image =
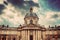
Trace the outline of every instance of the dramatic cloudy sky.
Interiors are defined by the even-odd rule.
[[[55,25],[60,25],[60,0],[0,0],[0,25],[4,25],[2,24],[7,25],[9,25],[11,27],[18,27],[18,25],[23,24],[24,24],[24,20],[23,20],[26,13],[28,12],[30,11],[28,11],[30,7],[33,7],[34,10],[32,11],[35,12],[39,17],[39,22],[37,22],[41,25],[46,25],[44,26],[48,27],[48,25],[54,26]]]

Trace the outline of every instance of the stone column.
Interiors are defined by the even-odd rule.
[[[58,36],[55,36],[55,40],[58,40]]]
[[[30,39],[29,33],[29,29],[28,32],[28,40]]]
[[[19,36],[15,36],[15,40],[19,40]]]
[[[25,32],[25,40],[27,40],[26,37],[26,29]]]
[[[26,29],[25,31],[25,40],[26,40]]]
[[[22,38],[21,36],[22,39],[20,40],[23,40],[23,31],[20,32],[22,32],[21,34]]]
[[[26,35],[26,40],[28,40],[28,31],[26,29],[26,34],[25,37]]]
[[[50,36],[49,35],[50,39],[50,40],[54,37]]]
[[[36,29],[35,31],[35,40],[36,40]]]
[[[8,40],[8,36],[6,36],[6,40]]]
[[[36,40],[36,29],[35,31],[35,40]]]
[[[23,33],[24,37],[24,40],[26,40],[26,33],[25,29]]]
[[[19,36],[18,37],[17,35],[16,40],[19,40]]]
[[[13,40],[13,36],[11,36],[11,40]]]
[[[38,29],[38,40],[41,40],[41,33]]]
[[[1,40],[1,36],[0,35],[0,40]]]
[[[39,40],[39,31],[37,31],[38,33],[37,32],[38,38],[38,40]]]
[[[28,40],[28,31],[26,31],[26,39]]]
[[[36,40],[36,34],[34,29],[33,34],[33,40]]]
[[[22,34],[22,40],[26,40],[24,39],[28,37],[24,37],[27,36],[27,32],[25,36],[25,31],[23,29]]]
[[[2,40],[3,35],[2,37],[1,35],[1,40]]]
[[[38,37],[37,33],[38,33],[36,29],[36,40],[38,40]]]
[[[22,40],[25,40],[25,29],[23,32],[23,37],[24,39]]]
[[[22,40],[22,31],[20,31],[20,33],[19,40]]]
[[[1,40],[1,36],[0,35],[0,40]]]

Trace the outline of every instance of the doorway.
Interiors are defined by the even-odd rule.
[[[33,40],[33,35],[30,35],[30,40]]]
[[[6,36],[4,34],[2,40],[6,40]]]

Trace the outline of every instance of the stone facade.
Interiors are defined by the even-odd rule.
[[[33,10],[31,7],[30,12],[31,13],[26,14],[25,19],[24,17],[25,24],[23,25],[18,26],[20,27],[10,27],[7,25],[8,26],[1,25],[0,28],[0,40],[60,40],[60,28],[59,30],[60,26],[50,27],[49,25],[49,28],[46,28],[41,26],[37,23],[39,19],[37,15],[31,11]]]

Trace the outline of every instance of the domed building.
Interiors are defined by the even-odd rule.
[[[19,27],[10,27],[7,25],[8,26],[0,25],[0,40],[60,40],[60,28],[59,30],[60,26],[50,27],[49,25],[49,28],[45,28],[45,27],[39,25],[38,22],[39,18],[36,13],[33,13],[33,8],[30,8],[30,12],[25,15],[24,20],[24,22],[25,20],[24,25],[20,25]]]

